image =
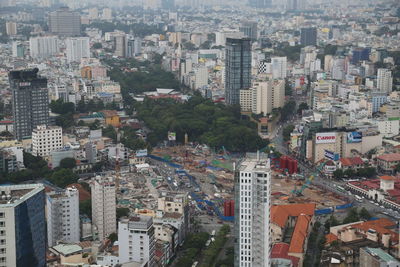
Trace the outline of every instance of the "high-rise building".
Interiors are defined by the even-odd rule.
[[[32,154],[36,156],[45,157],[50,156],[51,152],[62,149],[63,145],[62,134],[62,128],[58,126],[54,126],[38,125],[32,132]]]
[[[265,115],[271,113],[273,109],[277,108],[281,108],[284,106],[285,92],[285,84],[284,80],[276,80],[272,81],[263,81],[254,83],[250,89],[240,90],[240,105],[242,111],[251,111],[252,113],[259,114],[264,113]]]
[[[20,184],[22,185],[0,186],[0,232],[1,236],[0,243],[0,266],[24,266],[41,267],[46,266],[46,237],[45,198],[45,193],[44,186],[37,184]]]
[[[9,36],[16,35],[17,33],[17,23],[15,22],[6,22],[6,34]]]
[[[257,22],[251,21],[244,21],[243,23],[242,21],[240,28],[239,26],[239,31],[243,33],[246,37],[251,39],[253,41],[257,40],[258,36],[258,33]]]
[[[113,38],[114,38],[114,52],[115,56],[120,57],[126,57],[127,53],[127,37],[125,33],[118,33],[120,34],[116,34]]]
[[[274,79],[283,79],[287,77],[287,57],[272,57],[271,60],[272,71],[272,75]]]
[[[205,66],[199,66],[199,67],[195,69],[195,78],[194,89],[196,90],[208,85],[208,68]]]
[[[48,94],[47,79],[38,75],[38,68],[33,69],[11,71],[9,74],[9,81],[12,92],[12,106],[14,125],[13,124],[14,135],[16,139],[20,140],[25,137],[31,137],[33,129],[40,125],[48,125],[49,121]]]
[[[21,42],[15,41],[12,44],[12,55],[13,57],[24,58],[25,56],[25,47]]]
[[[137,215],[130,218],[124,218],[119,221],[118,230],[119,254],[120,263],[135,262],[144,263],[142,264],[148,263],[144,266],[155,266],[154,258],[155,250],[155,236],[154,231],[153,220],[151,216],[145,216]]]
[[[105,20],[112,20],[113,16],[112,15],[112,10],[109,8],[104,8],[102,12],[102,19]]]
[[[141,54],[141,43],[142,41],[140,37],[134,37],[134,39],[129,39],[127,42],[127,50],[126,55],[128,58],[132,58]]]
[[[377,87],[379,90],[379,91],[388,93],[392,92],[393,83],[393,79],[392,72],[388,69],[383,68],[379,68],[377,72]]]
[[[114,179],[113,177],[102,177],[98,176],[93,178],[91,182],[92,213],[92,222],[97,228],[98,236],[99,240],[103,240],[108,237],[112,233],[116,233],[116,191]]]
[[[311,28],[301,28],[301,39],[300,41],[301,45],[308,46],[312,45],[315,46],[317,45],[317,29],[313,27],[309,27]]]
[[[30,54],[32,58],[44,58],[56,55],[59,51],[59,41],[57,37],[55,36],[48,36],[44,37],[31,37],[29,41],[30,43]]]
[[[63,7],[56,11],[49,13],[49,29],[52,33],[64,36],[77,36],[81,35],[81,16],[76,12],[72,11],[67,7]]]
[[[68,38],[66,41],[66,53],[68,62],[79,62],[83,58],[90,58],[90,52],[89,37],[77,37],[73,38]]]
[[[269,161],[266,155],[257,153],[257,156],[253,155],[246,155],[246,157],[239,165],[235,172],[235,229],[235,267],[248,267],[252,266],[263,267],[270,267],[270,248],[271,244],[270,231],[270,206],[271,184],[271,173]]]
[[[249,6],[256,8],[266,8],[271,7],[272,1],[273,0],[249,0],[248,2]]]
[[[240,90],[248,88],[251,86],[251,41],[249,38],[235,39],[227,38],[226,43],[225,68],[225,99],[226,103],[231,105],[235,104],[239,104],[240,100]]]
[[[351,63],[355,65],[361,61],[365,60],[369,60],[369,57],[371,49],[369,48],[364,48],[356,47],[358,48],[354,48],[352,51]]]
[[[76,243],[80,241],[80,230],[79,207],[79,191],[75,188],[68,188],[61,191],[54,191],[46,193],[47,225],[48,246],[51,247],[55,245],[59,241],[63,241],[69,243]]]

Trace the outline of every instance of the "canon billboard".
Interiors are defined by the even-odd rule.
[[[336,141],[336,133],[317,133],[316,136],[315,142],[316,144],[320,144],[335,143]]]

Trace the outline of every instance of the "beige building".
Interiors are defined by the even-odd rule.
[[[32,154],[36,156],[48,157],[52,151],[60,150],[63,147],[62,128],[58,126],[52,126],[40,125],[42,126],[37,126],[37,128],[33,130],[32,135]]]
[[[17,23],[15,22],[6,22],[6,34],[9,36],[18,34],[17,33]]]
[[[284,106],[285,88],[285,84],[284,80],[275,80],[273,81],[263,81],[255,82],[251,88],[244,90],[240,90],[240,103],[242,111],[250,111],[256,114],[264,113],[265,114],[270,114],[273,109],[282,107]]]

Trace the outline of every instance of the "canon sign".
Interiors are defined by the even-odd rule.
[[[317,133],[316,136],[316,144],[320,144],[335,143],[336,141],[336,133]]]

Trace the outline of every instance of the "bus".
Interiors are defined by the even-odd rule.
[[[337,186],[336,190],[337,189],[339,191],[344,193],[345,192],[346,192],[344,188],[341,186]]]

